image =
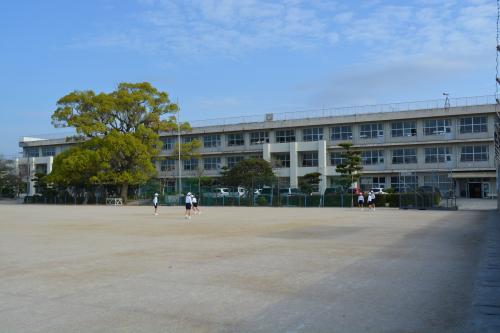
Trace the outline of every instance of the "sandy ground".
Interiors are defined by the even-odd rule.
[[[0,205],[0,332],[463,332],[468,319],[481,242],[484,236],[488,211],[422,211],[379,209],[375,212],[333,208],[203,208],[203,214],[188,221],[183,218],[183,208],[160,206],[160,216],[153,216],[152,207]]]

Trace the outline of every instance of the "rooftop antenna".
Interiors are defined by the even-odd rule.
[[[445,99],[444,108],[447,112],[450,108],[449,93],[445,92],[443,92],[443,96],[445,96]]]

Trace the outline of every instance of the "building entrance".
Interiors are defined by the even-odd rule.
[[[468,193],[470,198],[482,198],[482,184],[480,183],[468,183]]]

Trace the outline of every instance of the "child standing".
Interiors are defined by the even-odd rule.
[[[198,203],[196,197],[193,195],[191,195],[192,204],[192,208],[195,214],[196,215],[201,214],[201,212],[198,207]]]
[[[370,209],[370,210],[375,211],[375,195],[372,190],[371,192],[370,190],[368,197],[368,205]]]
[[[158,193],[155,193],[154,196],[153,201],[154,211],[154,215],[159,215],[158,212]]]
[[[186,210],[185,213],[185,219],[191,219],[191,211],[192,203],[191,192],[188,192],[185,198],[185,206]]]
[[[358,195],[358,207],[362,209],[360,210],[364,210],[364,197],[363,192],[360,191]]]

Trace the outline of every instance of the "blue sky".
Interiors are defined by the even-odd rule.
[[[445,90],[453,97],[488,95],[495,93],[496,2],[492,0],[338,1],[312,0],[101,0],[71,1],[54,0],[40,1],[6,0],[0,2],[0,27],[3,35],[0,41],[0,154],[13,155],[19,151],[18,140],[20,136],[58,132],[51,126],[50,117],[59,98],[74,90],[112,91],[119,82],[137,82],[148,81],[161,90],[167,91],[173,101],[178,100],[182,110],[182,119],[188,121],[222,117],[292,111],[317,108],[432,99],[441,98]]]

